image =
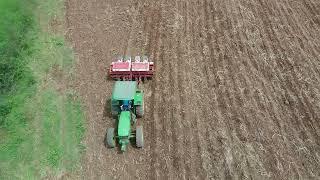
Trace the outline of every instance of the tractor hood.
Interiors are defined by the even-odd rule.
[[[113,89],[112,98],[114,100],[130,100],[134,99],[135,94],[136,92],[137,86],[137,82],[135,81],[116,81]]]
[[[131,121],[131,112],[129,111],[122,111],[120,114],[118,124],[118,136],[128,136],[130,135],[131,123],[130,125]]]

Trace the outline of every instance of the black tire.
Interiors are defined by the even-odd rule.
[[[106,141],[106,145],[110,148],[114,148],[115,146],[114,132],[114,128],[108,128],[107,130]]]
[[[112,106],[111,109],[111,113],[113,118],[117,118],[117,117],[119,113],[118,113],[120,109],[120,108],[116,106]]]
[[[144,144],[143,130],[143,126],[137,126],[136,131],[136,146],[139,148],[143,148]]]
[[[113,118],[116,118],[118,116],[118,112],[117,111],[113,111],[112,109],[111,113]]]
[[[136,115],[138,118],[142,118],[144,114],[144,103],[141,104],[143,105],[137,105],[136,108]]]

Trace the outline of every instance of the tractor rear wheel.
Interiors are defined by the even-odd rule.
[[[142,105],[137,105],[136,108],[136,116],[139,118],[143,117],[144,113],[144,103],[140,104]]]
[[[137,126],[136,131],[136,145],[138,148],[142,148],[144,145],[143,129],[143,126]]]
[[[114,148],[115,146],[114,132],[114,128],[108,128],[107,132],[106,141],[106,145],[110,148]]]

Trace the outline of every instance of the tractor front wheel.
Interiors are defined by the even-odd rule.
[[[118,112],[116,111],[112,111],[111,114],[112,112],[112,117],[115,118],[118,116]]]
[[[120,110],[120,108],[116,106],[112,106],[111,109],[111,113],[113,118],[117,118]]]
[[[137,126],[136,131],[136,145],[138,148],[142,148],[144,145],[143,129],[143,127],[141,126]]]
[[[114,148],[115,146],[114,132],[114,128],[108,128],[106,138],[106,145],[110,148]]]
[[[136,116],[139,118],[143,117],[144,113],[144,103],[141,104],[143,105],[137,105],[136,108]]]

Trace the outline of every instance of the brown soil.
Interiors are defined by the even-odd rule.
[[[87,118],[87,131],[85,139],[87,150],[82,163],[82,178],[87,179],[316,179],[320,177],[320,1],[315,0],[161,0],[66,0],[67,11],[68,39],[74,48],[77,58],[75,86],[86,106]],[[145,136],[145,148],[141,150],[130,146],[126,153],[121,154],[115,149],[107,149],[103,144],[106,128],[113,126],[107,102],[114,82],[106,80],[107,68],[113,58],[123,54],[136,55],[147,54],[156,64],[156,74],[153,80],[143,85],[146,95],[146,115],[139,123],[144,126]]]

